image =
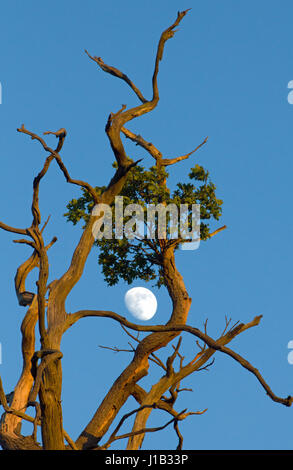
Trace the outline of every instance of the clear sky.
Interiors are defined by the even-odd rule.
[[[2,85],[2,102],[0,106],[1,204],[0,220],[13,226],[26,227],[31,223],[32,180],[41,167],[45,156],[39,145],[15,131],[21,124],[38,133],[65,127],[69,133],[61,154],[71,176],[89,181],[93,185],[106,185],[111,176],[113,157],[104,129],[109,113],[117,111],[123,103],[133,105],[138,102],[125,83],[101,71],[84,53],[84,49],[123,70],[137,85],[147,97],[151,97],[151,79],[156,48],[161,32],[175,20],[178,11],[192,7],[174,38],[167,43],[159,74],[160,100],[157,110],[131,123],[131,128],[156,145],[167,158],[190,152],[208,135],[208,144],[187,160],[170,169],[172,184],[186,180],[190,167],[197,162],[208,169],[217,187],[217,196],[224,200],[221,224],[229,227],[194,251],[179,252],[177,263],[193,301],[187,324],[201,328],[208,318],[208,334],[218,337],[225,326],[225,315],[233,321],[249,322],[256,315],[264,315],[260,325],[247,331],[229,345],[257,367],[276,394],[283,397],[293,394],[293,366],[288,361],[288,344],[293,337],[292,294],[292,136],[293,106],[288,103],[288,81],[293,80],[292,43],[292,2],[215,0],[183,2],[179,0],[137,2],[133,1],[55,0],[48,2],[12,0],[1,5],[0,30],[0,81]],[[194,391],[183,393],[175,408],[180,411],[187,406],[190,411],[209,410],[203,415],[190,417],[181,424],[185,449],[292,449],[292,410],[271,401],[255,378],[231,359],[218,353],[213,367],[187,378],[181,385]],[[129,353],[116,353],[99,348],[99,344],[125,348],[129,339],[111,319],[84,319],[65,334],[62,344],[64,380],[63,405],[65,430],[75,439],[91,417],[107,390],[132,357]],[[2,347],[1,374],[6,393],[15,385],[21,371],[20,326],[25,310],[18,306],[14,290],[14,277],[17,268],[30,254],[29,247],[13,244],[14,235],[0,231],[1,260],[0,279],[1,291],[0,340]],[[60,276],[68,265],[74,247],[81,233],[81,226],[74,227],[63,218],[68,200],[81,194],[79,189],[67,184],[56,165],[52,165],[40,191],[40,203],[44,221],[50,213],[51,219],[46,231],[47,242],[56,234],[58,241],[50,251],[50,280]],[[129,286],[122,282],[111,288],[104,284],[97,262],[97,252],[95,248],[89,257],[83,278],[68,299],[66,307],[69,313],[84,308],[112,310],[132,320],[124,305],[124,296]],[[178,442],[171,428],[146,436],[145,449],[174,449]],[[167,293],[142,282],[135,282],[134,286],[150,287],[157,296],[159,309],[152,321],[160,325],[168,319],[171,305]],[[143,158],[146,166],[152,163],[143,150],[126,142],[127,153],[134,158]],[[182,350],[187,359],[196,352],[194,340],[184,333]],[[148,425],[161,424],[170,418],[164,412],[154,411]],[[151,380],[162,372],[152,364],[149,377],[140,383],[148,389]],[[138,405],[131,399],[121,412],[129,411]],[[34,290],[35,273],[26,287]],[[55,145],[55,138],[49,135],[48,142]],[[121,440],[114,448],[126,445]]]

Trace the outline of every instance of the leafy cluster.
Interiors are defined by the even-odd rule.
[[[175,204],[178,208],[182,204],[200,204],[200,236],[201,240],[209,239],[210,229],[209,223],[210,219],[218,220],[221,214],[222,201],[216,197],[216,188],[209,178],[209,172],[196,163],[189,174],[190,183],[177,183],[175,190],[171,192],[166,185],[168,174],[165,167],[155,166],[148,169],[138,165],[133,168],[129,174],[127,181],[120,194],[123,198],[123,205],[139,204],[145,213],[149,204]],[[158,287],[164,283],[160,270],[160,255],[162,247],[159,240],[154,239],[148,240],[142,237],[130,240],[124,237],[120,239],[114,238],[115,230],[115,213],[113,204],[112,209],[113,231],[113,239],[96,239],[95,244],[99,249],[98,261],[101,266],[105,281],[110,285],[114,285],[122,279],[130,284],[136,279],[147,281],[156,279]],[[67,206],[68,211],[65,215],[75,226],[82,218],[86,223],[95,204],[87,191],[83,189],[83,195],[78,199],[71,200]],[[102,194],[106,187],[96,187],[98,194]],[[182,240],[178,239],[174,244],[176,250]],[[123,224],[132,218],[128,216],[123,218]]]

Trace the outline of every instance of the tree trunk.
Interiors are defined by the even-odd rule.
[[[65,448],[64,442],[62,413],[61,402],[62,378],[62,369],[60,360],[56,360],[56,361],[49,363],[44,372],[39,394],[42,417],[41,429],[43,446],[44,450],[64,450]]]

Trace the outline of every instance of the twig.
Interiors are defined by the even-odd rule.
[[[63,432],[64,438],[65,438],[67,442],[73,450],[79,450],[72,439],[71,438],[65,430],[63,428]]]
[[[116,347],[114,347],[114,348],[101,345],[98,346],[101,348],[111,350],[117,353],[118,352],[133,352],[136,350],[134,349],[120,349]]]
[[[226,229],[228,227],[225,225],[217,229],[213,232],[208,235],[208,238],[210,238],[222,231]]]
[[[151,353],[150,358],[151,361],[155,363],[161,367],[166,371],[167,370],[166,367],[159,357],[153,353]],[[137,337],[134,336],[121,324],[122,329],[134,340],[139,343],[140,343],[140,340],[138,339],[139,333],[139,331]]]
[[[177,392],[179,393],[183,391],[188,391],[193,392],[193,389],[189,388],[185,388],[179,389],[177,387]]]
[[[208,137],[206,137],[202,143],[197,146],[194,150],[184,155],[178,157],[166,159],[162,159],[161,164],[161,165],[166,166],[171,165],[183,160],[187,159],[191,155],[194,153],[206,143],[208,139]]]
[[[211,362],[206,365],[202,367],[197,369],[197,373],[199,371],[208,370],[209,367],[214,364],[215,360],[214,357]]]
[[[179,440],[178,444],[176,448],[176,450],[182,450],[183,442],[183,437],[179,429],[178,420],[175,420],[174,424],[174,428]]]

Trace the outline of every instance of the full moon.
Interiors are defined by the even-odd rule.
[[[134,287],[127,291],[124,298],[126,306],[131,314],[136,318],[140,320],[148,320],[152,318],[156,312],[157,308],[157,301],[155,295],[148,289],[141,287]]]

